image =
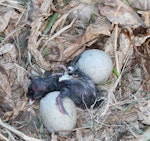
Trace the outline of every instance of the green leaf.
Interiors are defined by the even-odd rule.
[[[49,19],[49,23],[48,23],[47,27],[43,33],[45,35],[48,33],[56,21],[58,17],[59,14],[58,13],[54,13]]]

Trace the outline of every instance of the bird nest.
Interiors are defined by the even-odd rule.
[[[32,0],[10,0],[12,1],[4,0],[0,2],[1,11],[0,9],[0,74],[0,140],[7,140],[18,141],[16,140],[39,141],[48,140],[55,141],[84,140],[88,141],[113,140],[148,140],[150,120],[150,103],[149,99],[150,89],[150,31],[150,16],[148,11],[150,2],[147,0],[147,6],[142,9],[145,1],[141,3],[137,1],[133,6],[141,9],[140,13],[141,17],[133,9],[129,4],[134,2],[130,0],[128,5],[120,0],[111,0],[107,1],[103,0],[84,0],[76,1],[56,0],[52,1],[48,0],[40,0],[36,1]],[[104,101],[102,106],[93,110],[91,109],[84,110],[78,109],[77,125],[69,136],[65,137],[61,137],[56,133],[49,134],[42,122],[38,114],[39,100],[32,106],[28,106],[28,99],[26,95],[30,81],[29,77],[38,76],[43,76],[48,72],[54,72],[59,64],[67,66],[74,58],[86,49],[99,49],[108,53],[113,60],[114,65],[112,77],[106,82],[97,86],[107,92],[103,97]]]

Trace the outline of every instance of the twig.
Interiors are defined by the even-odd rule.
[[[118,32],[118,25],[115,25],[115,39],[114,46],[115,54],[116,68],[119,74],[120,74],[120,68],[118,55],[117,46]]]
[[[5,6],[7,7],[16,9],[20,11],[20,12],[24,11],[24,8],[15,6],[16,5],[7,4],[0,2],[0,5]],[[8,0],[8,2],[9,2],[9,1]]]
[[[114,84],[111,88],[111,89],[108,90],[108,101],[105,107],[103,112],[101,114],[102,117],[106,115],[107,111],[109,110],[110,104],[112,104],[113,101],[115,101],[114,93],[116,88],[118,85],[122,77],[122,74],[124,70],[129,58],[126,58],[126,60],[121,72],[120,75]]]
[[[57,37],[65,31],[72,27],[72,26],[76,19],[73,19],[71,23],[63,28],[59,31],[50,37],[45,43],[42,48],[44,48],[47,44],[47,43]]]
[[[16,28],[7,35],[4,39],[5,40],[2,40],[1,44],[0,42],[0,46],[1,46],[11,37],[20,30],[24,27],[25,27],[26,24],[23,24],[23,25],[17,28]]]
[[[77,19],[73,19],[71,23],[63,28],[52,36],[50,37],[48,41],[52,40],[57,37],[61,34],[67,30],[72,27],[72,26],[76,20]]]
[[[1,117],[0,119],[0,125],[9,130],[12,132],[26,141],[45,141],[45,140],[33,138],[34,137],[30,137],[26,135],[20,131],[9,125],[5,123],[1,120]]]

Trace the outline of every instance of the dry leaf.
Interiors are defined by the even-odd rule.
[[[42,14],[43,15],[48,15],[50,13],[51,9],[50,9],[52,4],[52,0],[44,0],[42,3],[41,8],[40,6],[40,10]]]
[[[150,10],[148,11],[138,11],[139,14],[141,14],[145,24],[146,24],[147,27],[150,27]]]
[[[8,103],[12,109],[12,111],[9,110],[8,113],[6,110],[5,117],[4,115],[5,120],[13,119],[18,115],[20,111],[25,110],[26,106],[28,105],[26,100],[23,98],[22,93],[26,93],[28,88],[29,82],[28,78],[27,77],[27,71],[23,69],[23,68],[16,64],[11,63],[7,63],[5,64],[1,64],[1,65],[4,69],[7,74],[8,75],[4,75],[6,73],[1,73],[0,72],[1,78],[0,80],[3,81],[0,84],[1,84],[0,89],[3,89],[3,94],[6,94],[3,96],[5,100],[4,102]]]
[[[119,64],[120,68],[122,68],[127,58],[130,58],[133,54],[133,45],[131,43],[130,37],[129,37],[125,34],[127,33],[121,32],[118,40],[119,44],[118,51],[117,50],[118,54]]]
[[[8,9],[7,10],[7,11],[2,12],[4,13],[0,13],[0,32],[3,32],[8,25],[9,21],[11,17],[12,11],[14,10]]]
[[[92,26],[92,24],[88,26],[84,34],[80,37],[76,39],[75,40],[72,44],[72,45],[70,44],[63,53],[63,60],[65,60],[69,61],[76,56],[81,53],[84,49],[84,45],[96,39],[101,35],[105,35],[109,36],[110,35],[109,26],[109,25],[103,23],[103,19],[98,19],[97,24],[93,24]]]
[[[128,1],[131,6],[132,7],[142,10],[150,10],[150,0],[128,0]]]
[[[28,104],[28,102],[24,100],[25,101],[18,101],[16,105],[13,107],[13,111],[6,112],[3,117],[4,120],[6,121],[14,119],[19,115],[19,112],[27,110]]]
[[[150,91],[150,60],[149,62],[150,58],[150,39],[148,38],[145,43],[144,42],[141,46],[135,47],[137,46],[134,46],[136,53],[136,55],[140,64],[143,69],[144,73],[144,78],[143,87],[145,91]]]
[[[18,1],[14,0],[5,0],[5,4],[9,6],[7,7],[12,7],[16,9],[21,12],[25,11],[24,10],[23,4],[24,5],[26,5],[27,1],[28,0],[21,1],[23,0],[16,0]]]
[[[14,47],[14,45],[10,44],[6,44],[0,48],[0,55],[10,52]]]
[[[135,47],[136,46],[141,46],[149,37],[150,39],[150,35],[149,34],[144,36],[138,37],[140,36],[135,36],[133,40],[134,40]]]
[[[40,51],[38,51],[39,44],[41,40],[38,40],[39,35],[41,34],[40,30],[42,23],[42,18],[39,18],[37,19],[33,22],[31,26],[32,26],[31,34],[29,38],[28,44],[28,48],[31,53],[34,57],[36,61],[36,62],[40,67],[45,69],[46,70],[50,70],[51,68],[50,64],[44,60],[44,59]]]
[[[69,16],[68,14],[67,20],[72,21],[75,17],[76,19],[76,20],[73,26],[76,30],[76,32],[80,35],[82,35],[88,25],[92,15],[96,10],[96,8],[91,4],[80,3],[80,4],[70,11]]]
[[[10,85],[9,81],[8,76],[5,69],[1,66],[0,67],[0,99],[3,99],[8,100],[8,103],[11,98],[13,96],[10,94],[12,94]]]
[[[16,49],[14,45],[9,43],[7,44],[6,44],[0,48],[0,55],[3,55],[3,59],[2,57],[0,64],[1,63],[16,62],[16,59],[18,54]]]
[[[13,109],[14,103],[12,99],[12,89],[11,89],[9,81],[8,76],[5,69],[1,66],[0,67],[0,115],[3,116],[5,112],[10,111]]]
[[[29,84],[29,80],[27,76],[28,72],[22,67],[17,64],[13,63],[5,63],[7,64],[2,64],[2,65],[5,69],[5,70],[9,72],[9,78],[11,78],[11,73],[12,73],[16,74],[12,77],[16,77],[12,79],[16,79],[13,81],[17,81],[15,82],[14,82],[10,80],[10,81],[13,85],[15,83],[19,86],[22,86],[24,91],[27,92],[27,91]]]
[[[143,121],[141,122],[147,125],[150,125],[150,101],[146,101],[146,102],[138,107],[139,111],[137,111],[137,112],[139,116],[139,120]]]
[[[103,2],[99,4],[99,10],[102,15],[107,17],[108,20],[115,24],[119,24],[123,26],[129,26],[135,28],[139,27],[140,26],[145,26],[145,25],[142,20],[137,14],[134,10],[124,3],[122,1],[118,0],[103,0]]]

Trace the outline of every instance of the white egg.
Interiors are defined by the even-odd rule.
[[[39,108],[40,115],[42,119],[44,125],[50,133],[57,131],[68,130],[69,130],[73,129],[76,125],[77,118],[77,114],[76,107],[74,103],[71,99],[67,98],[64,98],[63,101],[64,108],[65,108],[68,114],[64,114],[60,112],[56,103],[56,98],[59,94],[60,93],[59,91],[55,91],[48,94],[43,98],[41,99],[40,104],[40,110]],[[61,136],[65,136],[70,134],[70,132],[59,132],[60,137]]]
[[[81,56],[76,65],[77,65],[78,68],[93,80],[93,82],[97,84],[103,82],[107,81],[111,74],[112,74],[113,64],[113,63],[110,56],[103,51],[96,49],[90,49],[92,50],[87,50],[82,53]]]

